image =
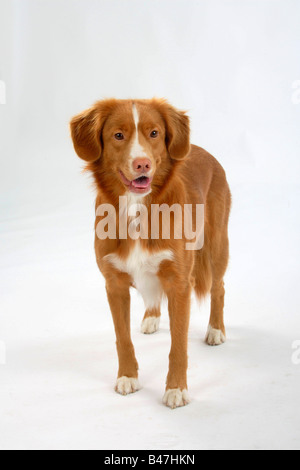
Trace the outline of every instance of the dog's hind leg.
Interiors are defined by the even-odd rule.
[[[212,276],[211,299],[211,308],[209,324],[206,336],[206,342],[210,345],[219,345],[225,342],[226,338],[224,322],[224,300],[225,292],[223,279],[228,263],[228,238],[226,237],[222,245],[222,252],[218,254],[217,258],[212,257],[211,261],[212,267]]]
[[[151,334],[155,332],[159,329],[160,317],[161,316],[160,307],[156,307],[152,308],[148,308],[145,313],[141,326],[141,332],[145,334]]]

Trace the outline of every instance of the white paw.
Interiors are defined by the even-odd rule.
[[[221,330],[212,328],[209,324],[205,340],[207,343],[208,344],[213,346],[215,345],[219,345],[225,342],[226,340],[226,338],[224,334]]]
[[[159,329],[160,317],[150,316],[149,316],[142,321],[141,328],[141,332],[145,334],[151,334],[155,332]]]
[[[118,378],[116,383],[115,390],[118,393],[122,395],[126,395],[137,391],[141,388],[139,384],[138,379],[124,376]]]
[[[163,403],[167,406],[173,409],[177,407],[180,407],[186,405],[191,402],[188,393],[186,389],[182,390],[181,391],[178,387],[177,389],[168,389],[165,393],[163,399]]]

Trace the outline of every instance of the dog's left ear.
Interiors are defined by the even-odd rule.
[[[164,119],[166,127],[166,145],[171,158],[177,160],[182,160],[190,153],[190,131],[189,118],[184,111],[178,110],[164,100],[159,100],[154,104],[158,105],[160,113]]]

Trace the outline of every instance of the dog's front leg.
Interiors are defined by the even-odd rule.
[[[138,364],[135,355],[134,349],[131,338],[130,329],[130,293],[129,291],[130,283],[126,274],[119,274],[107,279],[106,286],[107,295],[110,306],[114,324],[116,336],[116,341],[119,363],[119,368],[117,381],[115,389],[119,394],[126,395],[139,390],[138,375]]]
[[[188,282],[185,286],[173,288],[167,293],[170,319],[171,343],[171,348],[169,358],[169,370],[166,385],[166,390],[163,401],[168,407],[174,408],[188,404],[189,400],[187,389],[187,374],[188,358],[187,354],[188,340],[188,332],[190,312],[190,307],[191,287]]]

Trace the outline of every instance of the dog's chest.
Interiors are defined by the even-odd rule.
[[[107,256],[107,259],[120,271],[128,273],[131,276],[133,284],[141,294],[144,300],[146,309],[150,309],[159,306],[162,295],[162,289],[160,281],[157,275],[161,262],[165,260],[173,260],[173,254],[171,250],[163,250],[158,252],[152,253],[142,248],[139,241],[136,241],[133,248],[126,259],[121,259],[117,254],[111,254]]]

